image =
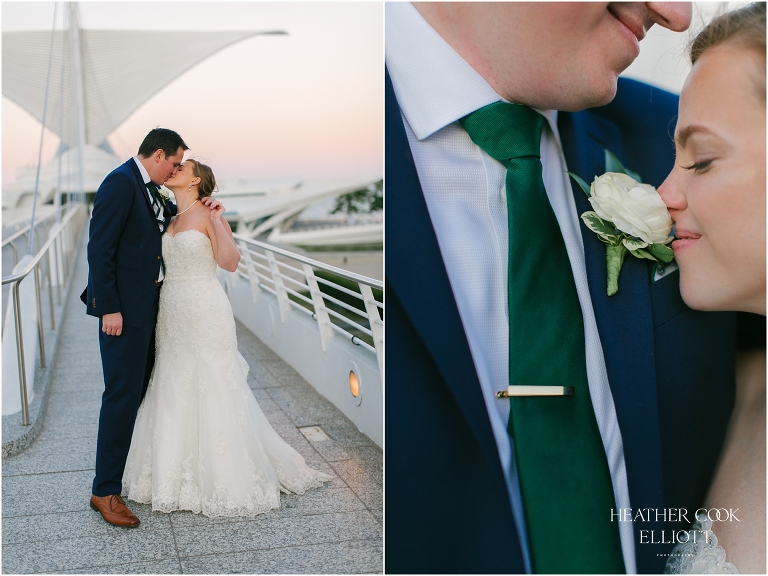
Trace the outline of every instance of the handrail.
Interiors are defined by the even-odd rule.
[[[48,254],[51,246],[56,246],[53,257],[58,261],[60,255],[62,264],[68,269],[72,260],[71,256],[75,248],[78,233],[70,235],[71,229],[70,222],[82,214],[83,223],[86,217],[85,204],[81,204],[73,210],[69,210],[62,220],[60,228],[49,238],[23,270],[17,273],[2,277],[2,285],[13,283],[12,290],[19,376],[22,411],[22,425],[29,426],[29,412],[24,351],[23,344],[20,297],[19,290],[20,283],[34,270],[35,274],[35,285],[38,320],[38,333],[41,352],[41,366],[46,367],[40,291],[41,282],[39,264],[43,257]],[[64,233],[69,235],[69,245],[68,250],[57,241],[64,238]],[[52,287],[50,280],[50,260],[48,260],[48,287],[50,299]],[[63,277],[68,277],[68,270]],[[59,265],[57,262],[57,273]]]
[[[64,227],[74,216],[78,211],[74,210],[66,215],[62,221],[62,226],[54,235],[49,238],[30,263],[25,268],[23,271],[9,276],[2,277],[2,284],[6,284],[12,282],[21,280],[29,274],[46,253],[48,249],[61,233],[64,229]]]
[[[335,267],[300,255],[281,248],[234,233],[235,241],[242,241],[251,244],[259,248],[271,251],[271,252],[285,256],[304,264],[308,264],[316,268],[332,273],[350,280],[356,281],[380,290],[384,289],[383,282]]]
[[[259,289],[276,296],[282,322],[286,322],[285,313],[292,310],[298,310],[309,315],[317,322],[323,351],[326,351],[327,340],[338,334],[348,339],[355,345],[367,349],[376,355],[381,374],[383,363],[384,338],[383,333],[384,326],[383,317],[384,304],[374,298],[372,288],[383,291],[383,282],[326,264],[263,242],[235,234],[235,239],[242,256],[236,273],[250,282],[255,297]],[[314,270],[320,270],[357,283],[358,292],[316,275]],[[363,309],[357,308],[321,290],[321,284],[360,300]],[[300,268],[275,260],[276,254],[302,264]],[[306,296],[287,286],[287,282],[306,291]],[[362,317],[361,323],[367,321],[369,328],[354,320],[352,314]],[[280,270],[285,269],[298,277],[303,277],[301,282]],[[373,346],[361,339],[361,336],[370,338]],[[261,281],[271,282],[271,287]],[[256,260],[267,261],[265,265]]]
[[[8,237],[2,240],[0,247],[4,248],[9,245],[10,245],[14,253],[14,267],[18,262],[18,255],[17,248],[14,243],[18,239],[23,236],[27,236],[28,243],[30,239],[29,235],[32,227],[31,222],[24,227],[18,230]],[[36,229],[41,225],[49,226],[49,221],[55,218],[58,214],[66,211],[68,205],[64,205],[47,216],[36,221],[34,225]]]

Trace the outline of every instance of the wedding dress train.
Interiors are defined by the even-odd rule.
[[[123,479],[123,496],[136,502],[152,504],[152,509],[165,512],[188,510],[208,516],[252,516],[280,507],[280,491],[300,494],[332,478],[309,468],[301,456],[274,431],[261,410],[246,381],[248,365],[237,349],[235,325],[230,303],[216,276],[216,264],[208,236],[196,230],[188,230],[175,235],[163,234],[163,256],[166,268],[160,300],[156,332],[156,360],[146,396],[138,412]]]

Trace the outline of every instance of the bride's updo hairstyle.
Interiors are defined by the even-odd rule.
[[[690,47],[690,55],[691,65],[695,64],[705,51],[721,44],[730,43],[752,51],[757,57],[757,74],[753,77],[758,93],[764,104],[766,96],[766,2],[755,2],[744,7],[721,15],[713,20],[695,37]]]
[[[211,195],[217,191],[215,178],[211,168],[206,165],[201,163],[194,159],[188,159],[187,162],[192,164],[194,176],[200,178],[200,182],[198,185],[198,199],[202,199]]]

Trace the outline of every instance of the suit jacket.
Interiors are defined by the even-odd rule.
[[[84,296],[88,314],[97,317],[110,313],[121,312],[125,326],[142,327],[149,318],[157,289],[156,283],[161,265],[161,235],[142,175],[132,158],[106,176],[95,196],[89,233],[88,254],[89,272],[88,283]],[[164,207],[164,217],[167,226],[176,211],[175,205],[169,201]]]
[[[387,73],[385,92],[386,166],[386,286],[387,308],[386,403],[387,573],[496,573],[525,571],[501,465],[475,368],[427,209],[392,85]],[[688,520],[703,501],[720,450],[734,399],[735,316],[728,313],[703,313],[686,308],[679,294],[677,271],[652,284],[649,262],[627,257],[621,273],[619,294],[606,296],[605,246],[582,224],[582,232],[590,291],[623,441],[632,510],[652,508],[651,521],[634,523],[637,564],[639,572],[662,573],[669,545],[639,542],[661,541],[661,531],[687,528],[686,522],[665,522],[664,508],[688,508]],[[588,182],[605,171],[603,148],[608,148],[648,183],[659,186],[672,167],[675,152],[671,141],[677,110],[677,96],[637,82],[620,78],[617,98],[607,106],[576,113],[559,113],[558,124],[568,168]],[[573,190],[579,214],[591,208],[583,191],[576,185]],[[563,521],[572,523],[575,529],[589,529],[589,519],[568,517],[564,510]]]

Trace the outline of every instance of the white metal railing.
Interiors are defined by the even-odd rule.
[[[52,262],[55,267],[54,273],[59,294],[59,305],[61,303],[59,278],[67,280],[74,259],[77,241],[83,225],[87,219],[87,210],[84,203],[65,206],[65,212],[61,219],[61,227],[51,234],[32,259],[21,271],[2,278],[2,284],[12,284],[12,292],[18,365],[22,412],[22,425],[29,426],[29,412],[22,332],[22,326],[19,285],[30,273],[35,272],[35,289],[41,362],[41,367],[46,367],[45,347],[41,299],[41,265],[45,266],[50,306],[51,328],[55,329],[51,274]],[[3,241],[3,246],[9,244],[13,246],[16,263],[18,263],[16,251],[12,241],[23,235],[24,229]],[[50,253],[51,257],[42,258]],[[28,235],[30,229],[25,229]],[[46,231],[51,231],[49,226]]]
[[[311,317],[317,321],[321,338],[322,350],[326,351],[327,340],[337,334],[376,355],[380,374],[382,372],[384,348],[383,293],[383,282],[334,267],[259,241],[236,234],[234,236],[240,250],[241,258],[237,273],[249,282],[254,293],[265,291],[277,297],[281,320],[285,323],[285,312],[296,310]],[[315,271],[321,271],[354,283],[346,287],[337,281],[319,276]],[[345,294],[349,298],[346,302],[328,291]],[[374,290],[379,291],[381,301],[374,296]],[[277,260],[278,255],[289,262]],[[323,291],[320,284],[328,288]]]

